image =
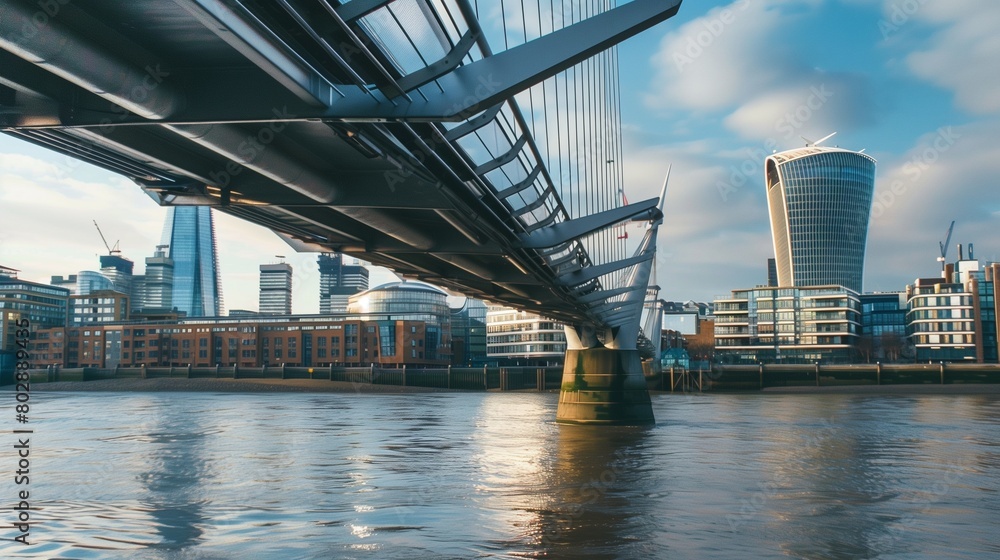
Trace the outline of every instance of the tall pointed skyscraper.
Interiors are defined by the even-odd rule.
[[[190,317],[208,317],[221,315],[223,310],[221,286],[217,255],[213,218],[209,207],[199,206],[177,206],[169,209],[164,228],[162,245],[169,245],[168,256],[174,263],[173,274],[172,307],[184,312]]]

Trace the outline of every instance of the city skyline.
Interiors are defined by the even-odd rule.
[[[707,301],[736,287],[766,283],[766,259],[773,256],[763,184],[763,159],[773,151],[793,148],[837,130],[835,143],[854,150],[864,148],[880,162],[868,241],[865,288],[874,291],[900,290],[915,277],[935,274],[937,246],[951,220],[957,220],[954,243],[976,243],[979,258],[995,261],[1000,250],[995,239],[1000,209],[994,186],[1000,86],[997,78],[974,70],[987,67],[992,53],[989,32],[1000,20],[1000,10],[991,2],[969,0],[941,5],[863,0],[790,0],[752,3],[744,0],[684,6],[672,22],[621,46],[627,196],[634,201],[655,196],[667,161],[675,163],[660,245],[660,281],[666,299]],[[111,239],[121,239],[122,254],[138,263],[153,252],[166,209],[155,206],[132,182],[5,136],[0,139],[0,201],[8,218],[0,235],[0,263],[22,270],[22,278],[44,282],[51,276],[95,269],[101,243],[89,222],[96,217]],[[258,266],[275,253],[286,254],[294,269],[294,313],[318,311],[318,273],[315,253],[295,254],[269,231],[217,212],[219,256],[227,308],[256,308]],[[389,273],[373,273],[372,286],[394,279]]]

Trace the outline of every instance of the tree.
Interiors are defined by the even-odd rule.
[[[898,333],[892,332],[886,332],[881,335],[879,342],[887,362],[893,362],[897,361],[902,357],[905,345],[905,341]]]
[[[855,353],[859,362],[871,363],[872,359],[875,354],[875,346],[873,337],[869,335],[863,335],[858,338],[855,347]]]

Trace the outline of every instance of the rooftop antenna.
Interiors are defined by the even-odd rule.
[[[838,133],[834,132],[814,142],[804,136],[800,136],[806,143],[806,147],[818,146]]]

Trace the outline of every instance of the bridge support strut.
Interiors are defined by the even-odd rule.
[[[642,425],[655,423],[638,349],[615,349],[599,347],[567,350],[556,420],[561,423],[607,425]]]

